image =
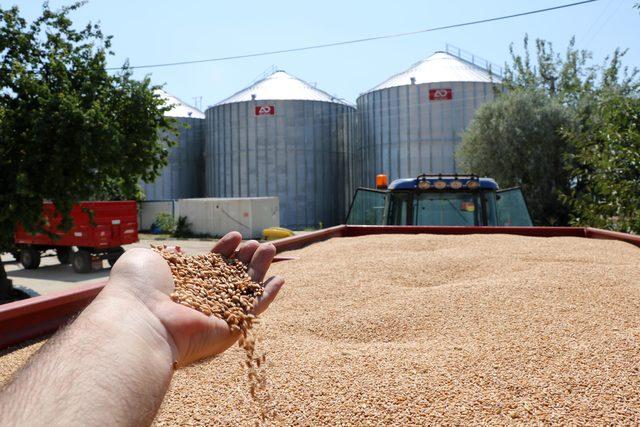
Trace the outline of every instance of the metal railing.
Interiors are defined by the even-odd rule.
[[[503,72],[503,68],[485,59],[470,52],[464,50],[456,46],[446,43],[445,48],[446,52],[463,60],[479,67],[487,71],[496,76],[502,78]]]

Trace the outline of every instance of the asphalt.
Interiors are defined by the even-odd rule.
[[[13,282],[14,287],[21,289],[33,296],[50,294],[88,284],[106,281],[110,272],[110,267],[106,260],[102,262],[102,268],[86,274],[75,273],[70,265],[61,265],[57,259],[54,251],[48,251],[42,255],[40,268],[32,270],[27,270],[9,254],[2,254],[0,257],[8,276]],[[211,249],[216,242],[212,240],[180,240],[172,239],[162,240],[142,239],[137,243],[125,246],[125,250],[136,247],[144,247],[149,248],[151,244],[165,244],[173,246],[180,246],[186,253],[196,253],[205,252]]]

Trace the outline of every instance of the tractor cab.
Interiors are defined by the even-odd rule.
[[[432,226],[532,226],[532,222],[520,187],[501,189],[494,179],[472,175],[431,175],[423,174],[415,178],[397,179],[387,186],[387,177],[381,174],[376,177],[376,189],[358,188],[351,205],[347,218],[347,225],[409,225]]]

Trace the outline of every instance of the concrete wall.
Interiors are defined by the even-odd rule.
[[[156,217],[159,213],[165,213],[177,216],[174,211],[176,202],[177,201],[170,200],[166,201],[145,201],[139,203],[138,216],[139,230],[149,231]]]
[[[212,198],[180,199],[175,201],[155,202],[140,202],[139,218],[140,230],[149,230],[156,215],[161,212],[173,214],[176,219],[180,216],[186,216],[194,233],[221,236],[231,231],[239,231],[245,239],[258,238],[262,237],[262,230],[269,227],[276,227],[280,225],[279,201],[277,197],[260,197],[256,198]]]
[[[260,238],[264,228],[279,226],[279,202],[277,197],[264,197],[262,198],[221,198],[183,199],[178,201],[179,211],[179,216],[186,216],[191,224],[193,232],[210,234],[216,236],[221,236],[231,231],[239,231],[245,239]]]

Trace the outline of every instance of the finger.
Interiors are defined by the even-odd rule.
[[[268,279],[265,283],[264,291],[255,305],[253,309],[254,314],[258,315],[265,311],[272,301],[273,301],[283,285],[284,285],[284,279],[278,276],[275,276]]]
[[[261,282],[264,278],[276,253],[275,245],[269,243],[267,244],[262,244],[258,247],[253,256],[249,265],[248,274],[255,282]]]
[[[220,254],[229,258],[234,252],[242,240],[242,236],[239,232],[233,231],[228,233],[218,241],[214,247],[213,246],[212,252]]]
[[[250,240],[243,244],[237,254],[237,259],[247,266],[250,263],[253,256],[256,251],[260,245],[256,240]]]

